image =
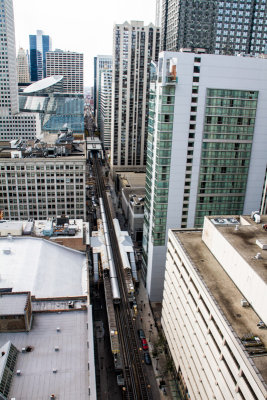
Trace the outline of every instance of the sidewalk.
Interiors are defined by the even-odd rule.
[[[140,277],[140,281],[138,294],[136,294],[136,299],[138,307],[138,314],[136,320],[137,327],[143,329],[147,339],[148,344],[154,372],[158,387],[161,388],[161,383],[165,382],[160,390],[159,389],[161,399],[172,399],[171,392],[169,386],[168,373],[166,373],[166,365],[167,361],[164,353],[160,353],[155,357],[153,357],[153,353],[154,345],[159,339],[158,329],[155,323],[146,290],[143,283],[142,279]]]

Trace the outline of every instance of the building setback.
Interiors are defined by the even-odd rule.
[[[55,50],[57,51],[50,51],[46,53],[46,76],[49,77],[55,75],[63,75],[63,92],[68,93],[78,93],[83,94],[84,90],[84,56],[82,53],[78,53],[69,51]]]
[[[113,67],[112,90],[112,116],[111,165],[114,171],[119,170],[131,170],[136,169],[143,170],[146,163],[146,149],[148,110],[148,102],[150,67],[151,60],[158,60],[159,40],[159,29],[152,24],[146,26],[140,21],[131,21],[131,23],[118,24],[114,26],[113,45]]]
[[[0,4],[1,27],[0,36],[0,45],[2,50],[2,54],[0,60],[1,79],[0,80],[0,139],[10,140],[18,137],[32,139],[40,132],[40,121],[38,116],[34,114],[19,113],[18,91],[17,82],[16,59],[14,21],[13,4],[12,0],[3,0]]]
[[[175,368],[184,399],[201,400],[219,399],[262,400],[267,396],[267,376],[266,372],[267,356],[267,338],[266,327],[267,320],[266,309],[266,284],[267,278],[265,269],[266,261],[265,251],[255,243],[266,236],[261,224],[257,224],[247,217],[221,217],[205,218],[203,233],[196,230],[170,230],[168,242],[161,322]],[[259,251],[262,257],[255,257]],[[265,215],[262,222],[267,223]]]
[[[144,252],[144,270],[151,299],[160,301],[162,294],[167,233],[170,228],[180,227],[185,228],[202,227],[204,215],[227,214],[246,214],[260,207],[266,167],[267,140],[265,135],[267,98],[267,59],[202,54],[165,52],[160,54],[157,76],[151,86],[147,155],[146,199],[145,203],[143,248]]]
[[[161,49],[169,51],[178,51],[182,48],[205,48],[207,52],[218,54],[235,54],[239,53],[254,54],[264,53],[266,49],[267,39],[267,30],[266,26],[267,18],[267,7],[266,0],[259,0],[255,1],[247,0],[242,1],[236,0],[229,1],[209,0],[190,0],[186,1],[168,0],[163,0],[162,5],[162,11],[161,28],[162,32],[161,41]]]

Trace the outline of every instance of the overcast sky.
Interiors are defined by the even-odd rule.
[[[121,23],[132,20],[143,20],[147,26],[150,22],[155,23],[156,0],[13,0],[14,8],[16,43],[17,48],[22,47],[29,50],[29,34],[36,34],[36,30],[42,30],[52,38],[52,51],[56,48],[84,53],[85,61],[84,71],[86,86],[93,85],[93,57],[97,55],[106,54],[112,54],[112,43],[113,27],[114,23]]]

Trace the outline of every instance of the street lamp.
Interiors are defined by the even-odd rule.
[[[158,364],[159,358],[156,358],[156,370],[158,370]]]

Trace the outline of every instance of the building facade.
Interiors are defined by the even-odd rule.
[[[85,219],[86,215],[85,192],[85,172],[86,163],[85,148],[83,154],[73,154],[67,149],[71,145],[63,146],[58,146],[58,151],[55,152],[55,146],[40,146],[40,149],[35,149],[30,148],[24,154],[19,150],[11,151],[11,158],[1,158],[0,177],[0,189],[1,193],[0,204],[0,209],[3,210],[3,218],[13,220],[34,218],[35,219],[44,219],[58,215],[67,215],[71,218],[77,218]]]
[[[202,227],[204,216],[219,214],[246,214],[259,209],[265,175],[267,143],[263,128],[267,122],[264,110],[267,105],[266,59],[246,57],[235,57],[204,54],[163,52],[160,56],[157,77],[151,85],[147,155],[146,198],[144,216],[144,235],[143,239],[144,271],[147,281],[148,291],[152,299],[159,300],[162,294],[167,233],[169,228],[180,227],[185,228]]]
[[[18,90],[17,83],[16,57],[15,42],[14,21],[13,4],[12,0],[5,0],[0,3],[1,24],[0,39],[0,43],[2,50],[2,55],[0,59],[1,78],[0,81],[0,139],[9,140],[19,137],[33,139],[40,130],[40,122],[37,116],[33,114],[19,114]]]
[[[162,31],[161,42],[161,49],[169,51],[178,51],[182,48],[205,48],[207,52],[219,54],[235,54],[239,53],[252,54],[264,53],[266,49],[267,39],[267,31],[266,27],[267,15],[267,7],[266,0],[259,0],[252,2],[249,0],[240,1],[236,0],[230,1],[208,0],[204,1],[200,0],[179,1],[175,0],[163,0],[162,5],[162,12],[161,27]]]
[[[30,53],[30,77],[32,82],[37,81],[46,77],[46,53],[52,50],[52,44],[50,36],[44,34],[42,30],[37,30],[36,35],[29,35]]]
[[[266,397],[267,379],[266,370],[267,354],[266,350],[267,340],[266,329],[258,329],[266,323],[266,311],[264,307],[266,295],[266,277],[263,273],[262,267],[266,261],[265,251],[256,245],[256,241],[262,234],[262,226],[256,224],[247,217],[205,218],[203,233],[196,230],[169,230],[162,310],[162,326],[174,364],[183,399],[201,400],[220,399],[260,400]],[[255,259],[255,254],[260,250],[263,258]]]
[[[22,48],[21,47],[18,51],[17,60],[17,75],[18,83],[29,83],[30,81],[29,73],[28,58],[26,53],[24,49]]]
[[[95,122],[99,131],[101,131],[101,87],[103,87],[102,78],[102,77],[106,79],[107,77],[106,75],[102,75],[102,71],[106,72],[112,70],[112,56],[110,55],[98,55],[95,59],[95,79],[94,83],[95,87]],[[106,82],[107,84],[107,79]]]
[[[112,69],[111,69],[101,71],[101,75],[100,82],[101,80],[100,93],[100,130],[102,142],[105,149],[110,150],[111,146],[111,128],[112,106]]]
[[[84,55],[81,53],[72,52],[68,51],[57,50],[55,51],[50,51],[46,53],[46,76],[49,77],[55,75],[63,75],[63,91],[67,93],[76,93],[83,94],[84,90]]]
[[[158,59],[159,43],[159,38],[160,34],[159,29],[152,24],[146,26],[140,21],[131,21],[131,23],[126,22],[122,24],[114,26],[113,47],[113,67],[112,90],[112,129],[111,152],[111,165],[114,170],[130,170],[137,169],[141,170],[145,168],[146,160],[146,146],[148,114],[148,99],[150,75],[150,61]]]

